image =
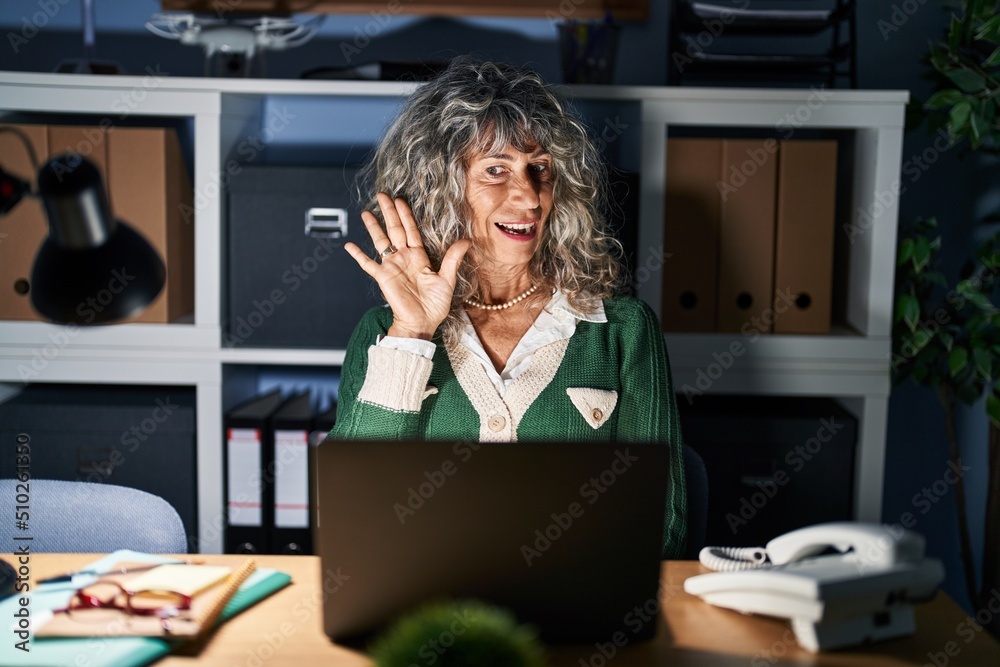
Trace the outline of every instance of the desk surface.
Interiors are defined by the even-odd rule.
[[[603,648],[608,655],[614,649],[614,657],[608,661],[596,646],[551,648],[551,665],[637,667],[704,665],[728,667],[770,667],[774,665],[825,665],[872,667],[936,664],[982,666],[1000,666],[1000,643],[968,622],[965,612],[943,594],[917,609],[917,633],[913,636],[846,651],[815,655],[799,648],[787,623],[777,619],[747,616],[708,605],[682,591],[685,578],[707,571],[695,562],[665,562],[660,594],[663,607],[655,640],[619,647],[609,644]],[[304,667],[317,664],[351,667],[372,665],[362,654],[332,644],[323,632],[320,566],[318,557],[260,556],[257,564],[291,573],[294,583],[224,624],[197,656],[170,656],[156,663],[157,667],[261,664],[270,667]],[[92,554],[34,554],[31,558],[31,576],[33,580],[76,569],[98,558]],[[236,564],[244,557],[228,555],[201,555],[207,563]],[[624,636],[631,630],[623,625]]]

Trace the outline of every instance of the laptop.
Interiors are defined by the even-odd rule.
[[[622,632],[632,640],[651,638],[655,633],[670,448],[660,444],[327,441],[314,450],[314,546],[321,558],[324,581],[330,580],[323,607],[325,632],[335,641],[349,643],[366,639],[403,614],[429,601],[473,598],[508,609],[523,623],[534,625],[544,642],[555,643],[592,643]]]

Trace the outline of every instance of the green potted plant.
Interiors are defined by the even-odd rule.
[[[983,574],[980,583],[976,581],[964,478],[959,476],[955,488],[959,520],[960,544],[967,591],[972,605],[982,610],[995,590],[1000,589],[1000,312],[996,305],[996,292],[1000,279],[1000,234],[979,245],[955,279],[949,280],[939,270],[940,237],[935,219],[921,219],[901,230],[897,262],[892,369],[896,383],[909,379],[935,390],[944,413],[950,460],[958,466],[959,447],[954,413],[959,402],[974,404],[985,396],[985,408],[989,419],[988,478],[984,532]],[[1000,114],[996,113],[1000,91],[1000,0],[962,0],[953,14],[943,42],[930,46],[929,61],[936,84],[936,92],[922,105],[923,117],[933,126],[946,126],[952,145],[964,145],[968,153],[997,154],[1000,147]],[[995,614],[988,628],[1000,637],[1000,618]],[[987,222],[1000,220],[995,214]]]
[[[415,664],[435,664],[443,667],[476,665],[482,667],[541,667],[545,662],[544,650],[532,626],[519,625],[513,614],[506,610],[477,600],[444,600],[428,603],[402,616],[371,644],[369,651],[370,656],[378,667],[409,667]]]

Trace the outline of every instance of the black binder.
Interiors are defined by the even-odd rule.
[[[268,548],[268,530],[273,520],[273,502],[266,502],[271,491],[263,474],[267,462],[273,461],[273,436],[270,426],[270,418],[283,402],[280,390],[275,390],[244,403],[231,410],[224,418],[224,435],[226,460],[225,493],[227,507],[224,546],[225,553],[265,553]]]
[[[312,554],[309,511],[309,440],[312,422],[310,393],[306,391],[292,397],[281,406],[271,419],[272,448],[268,459],[269,465],[265,478],[269,483],[273,522],[271,526],[269,552],[277,554]]]
[[[317,519],[318,509],[318,473],[317,454],[319,447],[324,445],[325,440],[335,424],[337,411],[337,404],[334,400],[328,408],[314,415],[310,437],[309,458],[309,497],[310,511],[309,516],[310,520],[311,536],[314,535],[318,523]]]
[[[327,436],[334,426],[336,421],[337,407],[337,402],[332,402],[330,406],[316,415],[313,419],[310,443],[315,446],[320,444]]]

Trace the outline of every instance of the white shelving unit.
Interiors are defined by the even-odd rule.
[[[264,365],[339,366],[344,351],[328,350],[227,348],[222,345],[221,315],[224,200],[223,185],[230,160],[240,161],[239,145],[266,128],[269,101],[285,98],[330,107],[375,99],[396,103],[413,90],[415,83],[294,81],[88,76],[0,72],[0,119],[28,115],[89,115],[117,122],[126,117],[180,118],[192,122],[194,142],[195,242],[196,303],[193,322],[163,325],[133,324],[76,330],[70,337],[63,327],[37,322],[0,322],[0,389],[11,391],[24,382],[24,369],[41,367],[31,382],[109,383],[195,386],[197,394],[197,485],[201,551],[218,552],[222,549],[223,493],[222,414],[234,397],[223,383],[224,365]],[[638,106],[641,121],[641,180],[639,248],[662,248],[667,130],[672,126],[775,128],[791,117],[793,128],[845,130],[855,138],[851,211],[881,212],[850,245],[846,326],[827,336],[763,335],[756,339],[738,334],[671,334],[667,336],[676,387],[696,386],[700,372],[709,373],[719,354],[739,340],[746,352],[712,382],[706,392],[787,396],[824,396],[837,398],[860,419],[855,479],[856,518],[879,521],[881,512],[891,340],[892,291],[897,219],[896,201],[876,206],[878,195],[891,192],[900,170],[905,91],[824,91],[635,87],[579,86],[566,88],[567,95],[581,101]],[[660,270],[654,266],[638,293],[659,312]]]

